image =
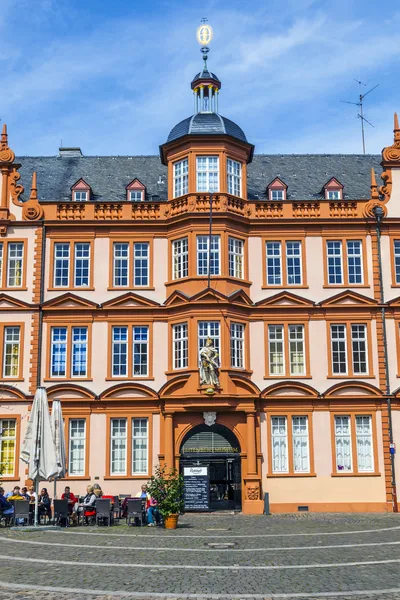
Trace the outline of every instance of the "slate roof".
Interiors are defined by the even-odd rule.
[[[22,157],[15,159],[20,165],[21,183],[25,186],[24,200],[28,199],[32,172],[37,171],[38,198],[44,201],[71,201],[71,186],[82,177],[91,187],[92,193],[91,199],[97,201],[111,201],[126,200],[126,187],[134,178],[138,178],[146,187],[146,200],[167,200],[167,168],[161,164],[159,156],[101,156],[65,157],[55,156],[51,157]],[[278,176],[288,185],[287,198],[291,200],[311,200],[321,198],[322,187],[333,176],[344,185],[344,198],[349,200],[356,199],[366,199],[370,197],[370,170],[373,166],[378,177],[382,170],[380,165],[381,155],[267,155],[262,154],[254,156],[252,163],[248,165],[248,199],[265,199],[267,185]]]
[[[203,69],[203,71],[196,74],[191,83],[193,84],[196,81],[200,79],[213,79],[219,83],[221,83],[219,79],[216,75],[215,73],[208,71],[208,69]]]
[[[172,128],[167,140],[167,143],[189,134],[198,135],[219,135],[224,134],[229,135],[247,143],[247,139],[242,129],[234,122],[227,118],[214,113],[198,113],[185,119]]]

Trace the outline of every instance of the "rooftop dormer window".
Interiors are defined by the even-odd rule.
[[[282,201],[286,200],[286,196],[287,186],[281,179],[276,178],[267,186],[268,198],[271,201]]]
[[[136,178],[130,182],[126,188],[127,192],[127,200],[131,202],[140,202],[144,201],[145,197],[145,186]]]
[[[90,194],[91,188],[83,179],[79,179],[71,188],[72,192],[72,200],[76,202],[87,202],[90,198]]]
[[[339,200],[343,199],[343,185],[335,178],[331,178],[325,185],[323,189],[324,195],[325,195],[325,199],[330,200]]]

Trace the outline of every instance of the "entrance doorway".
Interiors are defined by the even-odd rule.
[[[203,424],[197,426],[190,430],[183,440],[180,451],[181,456],[180,463],[180,469],[190,466],[208,466],[209,472],[210,502],[210,510],[241,510],[241,470],[240,447],[237,439],[231,430],[222,425],[216,424],[209,426]]]

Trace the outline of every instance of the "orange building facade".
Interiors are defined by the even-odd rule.
[[[400,154],[400,130],[395,117],[395,140],[380,156],[295,156],[257,155],[239,126],[218,114],[219,79],[205,69],[192,80],[196,113],[176,126],[160,149],[160,157],[84,157],[79,149],[61,149],[58,157],[14,157],[4,125],[0,148],[1,193],[0,220],[0,343],[2,378],[0,393],[0,468],[3,487],[26,482],[26,469],[18,457],[36,386],[45,385],[50,403],[57,397],[62,400],[68,455],[68,483],[74,493],[82,493],[89,481],[98,482],[107,493],[136,493],[159,463],[178,468],[188,465],[208,465],[210,471],[211,507],[261,514],[267,492],[272,512],[323,511],[397,511],[395,480],[400,477],[393,446],[400,438]],[[199,375],[199,350],[210,337],[219,355],[219,386],[201,385]]]

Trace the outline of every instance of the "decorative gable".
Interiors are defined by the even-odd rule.
[[[310,300],[294,294],[287,291],[283,291],[274,295],[257,302],[256,306],[260,307],[267,306],[272,308],[276,307],[277,308],[284,306],[295,308],[311,308],[315,306],[314,302]]]
[[[111,309],[109,308],[115,309],[136,308],[150,307],[152,308],[160,306],[157,302],[141,296],[132,292],[127,292],[127,293],[112,299],[102,304],[102,308]]]
[[[0,311],[5,310],[5,311],[14,310],[21,310],[32,309],[32,305],[21,300],[12,297],[4,293],[0,293]]]
[[[166,306],[170,306],[186,304],[189,302],[190,298],[185,294],[179,291],[175,291],[165,300],[164,305]]]
[[[323,187],[323,192],[325,199],[334,200],[339,200],[343,199],[343,186],[336,178],[332,177]]]
[[[276,201],[286,200],[287,184],[277,177],[267,186],[267,195],[269,200]]]
[[[84,309],[93,310],[98,308],[98,304],[86,299],[71,293],[65,293],[65,294],[49,300],[44,303],[43,306],[46,309],[55,309],[80,310]]]
[[[139,202],[145,200],[145,186],[141,183],[139,179],[135,178],[134,180],[130,182],[126,188],[127,192],[127,200],[133,202]]]
[[[358,307],[363,306],[377,306],[377,301],[373,299],[349,290],[346,290],[329,298],[317,304],[323,308],[341,306],[345,305],[350,306]]]
[[[81,178],[71,187],[72,195],[72,200],[78,202],[83,202],[91,200],[91,187]]]

